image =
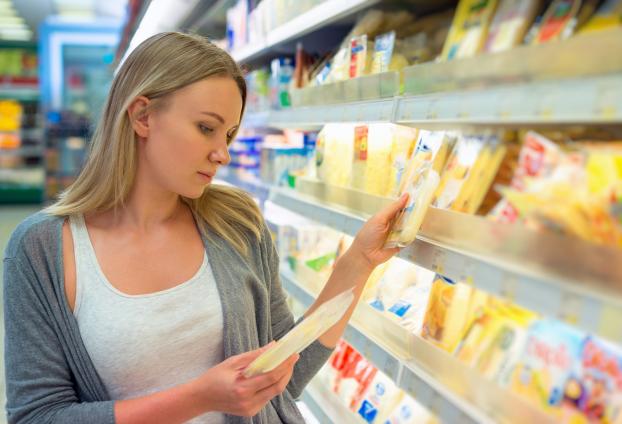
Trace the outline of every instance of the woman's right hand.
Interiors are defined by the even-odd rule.
[[[299,358],[298,354],[293,355],[272,371],[249,378],[243,376],[243,370],[272,344],[270,344],[262,348],[229,358],[209,370],[195,381],[201,394],[200,396],[209,406],[209,411],[217,411],[232,415],[250,417],[256,415],[270,400],[284,391],[291,378],[294,366]]]

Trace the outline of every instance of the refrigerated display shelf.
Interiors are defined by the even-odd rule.
[[[302,399],[320,423],[360,424],[365,422],[346,407],[334,393],[333,393],[316,378],[309,383],[302,394]]]
[[[397,96],[389,99],[296,107],[275,111],[266,111],[247,115],[243,124],[250,127],[298,128],[319,127],[325,124],[339,122],[387,122],[433,128],[490,125],[495,126],[573,124],[622,124],[622,97],[615,94],[622,91],[622,74],[555,81],[532,82],[461,91],[451,91],[408,96]]]
[[[397,383],[397,385],[436,415],[444,423],[468,423],[523,422],[553,423],[551,418],[516,395],[483,378],[479,374],[448,354],[417,336],[364,303],[359,303],[344,333],[344,339],[380,370]],[[280,273],[283,286],[291,296],[306,307],[311,306],[317,295],[310,287],[299,280],[284,263]],[[470,388],[478,387],[477,393]]]
[[[245,62],[259,58],[268,55],[276,48],[280,45],[286,42],[297,39],[306,34],[326,26],[343,18],[352,15],[361,10],[380,2],[377,0],[327,0],[315,6],[306,12],[299,15],[271,31],[263,42],[255,42],[247,45],[231,53],[232,57],[237,61],[241,62]]]
[[[430,207],[416,241],[401,251],[399,257],[452,279],[468,284],[547,316],[561,320],[617,343],[622,343],[622,250],[590,244],[581,240],[563,237],[552,233],[531,231],[518,224],[503,224],[481,217],[453,212]],[[272,188],[270,198],[273,203],[345,233],[354,236],[368,217],[390,200],[343,188],[329,186],[299,179],[297,183],[297,191],[283,188]]]

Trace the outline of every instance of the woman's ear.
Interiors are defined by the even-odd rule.
[[[136,133],[139,137],[147,138],[149,134],[148,109],[151,100],[144,96],[139,96],[132,102],[128,108],[128,115],[133,128]]]

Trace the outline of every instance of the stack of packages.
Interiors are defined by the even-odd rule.
[[[438,422],[434,416],[414,399],[399,389],[391,379],[372,365],[358,352],[345,342],[341,341],[337,346],[333,354],[319,374],[319,378],[334,392],[345,405],[360,416],[366,423],[395,424],[430,424]]]

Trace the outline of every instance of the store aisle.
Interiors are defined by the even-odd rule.
[[[4,250],[11,234],[16,226],[24,219],[28,216],[36,212],[38,208],[34,206],[2,206],[0,209],[0,251],[4,255]],[[4,369],[4,343],[0,343],[0,372],[0,399],[2,399],[2,411],[0,414],[0,423],[6,423],[6,418],[4,410],[5,400]],[[0,261],[0,280],[3,281],[3,263]],[[0,329],[2,340],[4,339],[4,326],[2,325]],[[0,320],[3,316],[3,313],[0,313]],[[0,299],[2,292],[0,290]],[[2,304],[0,302],[0,309]]]

